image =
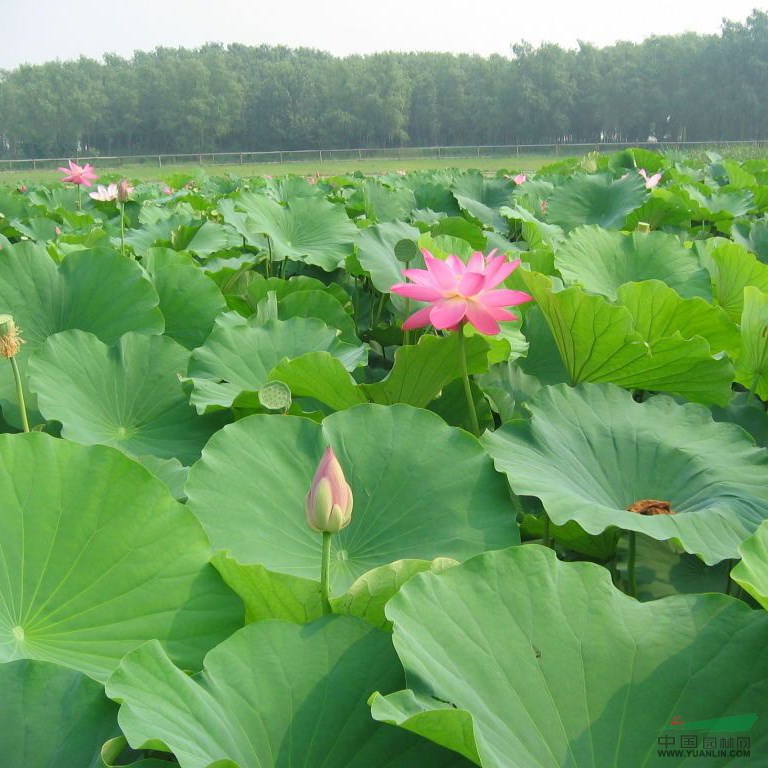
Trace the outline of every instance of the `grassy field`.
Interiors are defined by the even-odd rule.
[[[267,163],[261,164],[165,165],[161,166],[146,164],[113,167],[94,165],[97,174],[106,182],[125,177],[135,181],[152,180],[163,180],[179,174],[194,176],[203,170],[210,175],[230,175],[242,177],[261,175],[276,175],[293,174],[307,176],[318,174],[325,176],[353,173],[358,170],[368,175],[399,171],[431,170],[450,167],[495,172],[502,168],[515,171],[531,172],[559,158],[552,155],[521,155],[512,157],[481,158],[380,159],[344,160],[320,163],[316,162]],[[0,171],[0,185],[32,184],[53,182],[62,177],[56,169],[38,170],[26,170]]]

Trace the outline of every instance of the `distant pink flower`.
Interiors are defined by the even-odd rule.
[[[505,309],[532,300],[530,295],[521,291],[502,289],[492,290],[509,276],[520,263],[519,259],[509,263],[504,255],[494,256],[495,248],[487,257],[476,251],[465,265],[456,255],[449,255],[445,261],[435,258],[426,248],[422,250],[427,269],[405,269],[403,275],[411,279],[413,283],[397,283],[389,289],[394,293],[420,301],[429,302],[429,306],[422,308],[409,317],[403,325],[405,330],[431,325],[438,329],[455,330],[467,322],[484,334],[492,335],[500,333],[499,321],[517,320],[516,316]]]
[[[59,167],[58,170],[66,174],[60,181],[67,182],[88,187],[92,187],[92,182],[98,178],[94,172],[92,167],[89,163],[82,167],[70,160],[69,163],[69,168]]]
[[[521,173],[513,177],[512,180],[516,183],[514,184],[520,185],[524,183],[528,180],[526,175]]]
[[[639,168],[638,172],[644,180],[646,189],[651,189],[658,185],[658,184],[661,179],[662,175],[660,172],[653,175],[649,177],[647,173],[644,168]]]
[[[89,193],[89,195],[92,199],[104,202],[114,201],[117,200],[118,194],[118,185],[113,183],[107,186],[97,185],[97,191]]]
[[[161,190],[164,195],[169,195],[173,194],[174,190],[169,186],[168,185],[164,185]]]

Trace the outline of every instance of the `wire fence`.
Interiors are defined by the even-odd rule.
[[[609,142],[451,146],[378,148],[325,149],[153,154],[131,155],[75,155],[74,159],[79,163],[93,163],[116,168],[126,165],[143,165],[164,168],[195,164],[202,166],[227,165],[285,165],[293,163],[315,163],[320,171],[325,163],[340,161],[393,160],[428,160],[518,158],[535,155],[540,156],[565,157],[596,152],[612,152],[631,147],[642,147],[664,153],[672,151],[686,152],[710,150],[721,152],[737,150],[741,153],[758,154],[768,152],[768,139],[753,140],[678,142],[661,141],[649,142]],[[56,158],[0,159],[0,172],[38,170],[52,170],[69,161],[72,157]]]

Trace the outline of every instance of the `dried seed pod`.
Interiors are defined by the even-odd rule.
[[[19,330],[14,321],[12,315],[0,315],[0,356],[6,358],[12,358],[17,354],[23,341],[19,335]]]

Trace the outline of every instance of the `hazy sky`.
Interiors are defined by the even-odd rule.
[[[627,0],[620,2],[601,0],[528,0],[519,3],[512,0],[333,0],[329,3],[318,0],[125,0],[0,0],[0,69],[10,69],[22,63],[38,63],[49,60],[77,58],[80,54],[98,58],[107,51],[129,57],[134,50],[150,50],[157,46],[194,47],[207,42],[308,46],[341,55],[389,50],[428,50],[509,55],[511,45],[524,39],[534,44],[549,40],[565,47],[575,47],[578,39],[604,46],[620,39],[637,41],[654,34],[675,34],[685,32],[718,33],[723,17],[743,22],[753,8],[767,9],[765,0],[730,0]]]

